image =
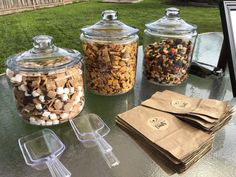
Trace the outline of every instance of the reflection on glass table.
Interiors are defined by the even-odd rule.
[[[135,88],[126,94],[118,96],[108,97],[94,95],[86,89],[86,101],[84,109],[81,114],[94,113],[100,116],[103,120],[111,129],[110,133],[105,137],[106,141],[113,147],[113,150],[120,162],[118,166],[109,169],[98,148],[85,148],[77,139],[69,123],[65,123],[61,125],[50,127],[58,136],[65,145],[66,149],[61,157],[61,161],[68,169],[72,173],[72,177],[166,177],[168,176],[131,137],[115,125],[115,118],[117,114],[124,112],[138,105],[157,91],[161,91],[167,89],[175,91],[189,96],[193,96],[205,98],[214,98],[222,100],[232,100],[232,93],[228,75],[218,79],[206,79],[191,75],[187,81],[181,85],[173,87],[164,87],[152,84],[145,79],[142,74],[142,46],[139,49],[137,72]],[[43,129],[42,127],[27,124],[21,119],[17,113],[11,93],[5,76],[0,76],[0,159],[0,176],[7,177],[25,176],[30,177],[50,177],[49,171],[37,171],[25,165],[24,161],[17,143],[18,138],[37,131]],[[185,173],[180,177],[232,177],[236,175],[236,140],[235,136],[236,132],[236,120],[234,117],[222,130],[218,132],[215,138],[213,148],[208,154]],[[173,177],[179,176],[176,173]]]

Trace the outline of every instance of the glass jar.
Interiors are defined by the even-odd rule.
[[[18,111],[21,116],[29,123],[44,126],[48,126],[62,123],[77,116],[83,109],[85,100],[84,95],[83,68],[81,60],[81,55],[78,51],[59,48],[53,44],[53,38],[45,35],[33,37],[33,48],[28,51],[9,57],[6,62],[7,66],[6,74],[12,86]]]
[[[164,17],[154,22],[146,24],[146,28],[144,32],[144,74],[148,80],[155,84],[166,85],[176,85],[180,84],[185,81],[188,77],[188,70],[190,66],[192,57],[193,50],[197,36],[196,25],[192,25],[187,23],[179,17],[179,9],[175,8],[167,8]]]
[[[135,81],[137,61],[138,39],[139,39],[137,33],[138,29],[133,28],[126,25],[117,19],[117,11],[107,10],[102,13],[102,20],[91,26],[82,28],[81,39],[83,43],[83,48],[85,59],[86,76],[88,87],[91,91],[97,94],[104,95],[117,95],[125,93],[129,91],[134,87]]]

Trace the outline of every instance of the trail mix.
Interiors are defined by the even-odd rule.
[[[132,89],[135,83],[136,68],[137,58],[137,42],[133,42],[129,44],[104,44],[93,42],[95,43],[84,43],[83,47],[85,55],[85,63],[87,71],[87,75],[88,87],[94,92],[98,94],[105,95],[112,95],[121,94],[127,92]]]
[[[188,72],[187,72],[190,65],[190,59],[192,51],[192,43],[191,41],[185,42],[184,40],[180,39],[170,39],[166,40],[163,40],[159,42],[156,42],[147,46],[145,49],[144,64],[144,74],[147,78],[149,80],[153,82],[165,85],[176,85],[181,83],[186,80],[188,76]]]
[[[53,125],[65,122],[75,117],[82,111],[84,104],[85,99],[84,98],[83,80],[81,67],[80,63],[73,66],[73,67],[53,72],[41,73],[22,72],[16,73],[8,69],[7,69],[6,73],[12,84],[17,107],[22,117],[30,123],[33,124],[47,126]]]

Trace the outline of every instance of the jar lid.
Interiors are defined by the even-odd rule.
[[[35,36],[33,39],[33,48],[27,51],[12,56],[7,59],[6,64],[9,69],[13,71],[39,72],[44,72],[57,70],[72,66],[77,63],[80,62],[81,58],[82,58],[80,52],[79,52],[75,50],[65,49],[57,47],[53,44],[53,38],[50,36],[45,35],[41,35],[39,36]]]
[[[131,35],[136,34],[139,30],[135,28],[129,26],[125,24],[118,20],[117,21],[118,15],[119,14],[115,11],[111,10],[107,10],[102,12],[102,20],[101,20],[94,24],[95,25],[85,27],[81,29],[82,33],[87,37],[106,40],[113,39],[120,39],[131,36]]]
[[[156,21],[145,25],[147,29],[152,31],[153,32],[164,34],[174,34],[181,35],[189,33],[195,33],[197,28],[197,26],[193,24],[189,24],[182,19],[180,17],[180,10],[172,7],[173,8],[167,8],[165,11],[165,16],[161,18]]]

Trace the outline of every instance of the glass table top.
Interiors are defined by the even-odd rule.
[[[66,149],[60,160],[71,172],[72,176],[79,177],[163,177],[168,176],[136,142],[125,132],[115,125],[115,118],[118,113],[124,112],[140,104],[140,102],[148,98],[157,91],[168,89],[190,96],[206,98],[214,98],[222,100],[232,100],[232,95],[230,83],[228,75],[219,79],[205,79],[190,75],[188,81],[180,86],[170,87],[164,87],[152,84],[142,77],[142,49],[140,46],[139,50],[137,75],[135,88],[126,94],[119,96],[108,97],[95,95],[86,90],[86,102],[85,107],[81,114],[92,113],[98,114],[107,124],[111,128],[111,132],[106,136],[106,140],[112,145],[114,152],[120,160],[120,165],[110,169],[104,160],[97,147],[89,148],[85,148],[77,139],[69,123],[50,127],[59,137],[65,145]],[[49,170],[38,171],[26,165],[17,143],[18,138],[44,128],[27,124],[18,116],[14,103],[13,97],[5,76],[1,76],[0,79],[0,177],[17,177],[21,176],[34,177],[50,176]],[[236,173],[236,120],[234,117],[227,125],[216,134],[213,149],[197,163],[181,176],[184,177],[234,177]],[[174,174],[173,177],[179,176],[178,174]]]

